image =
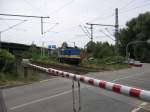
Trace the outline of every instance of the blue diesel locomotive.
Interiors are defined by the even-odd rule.
[[[62,62],[70,64],[79,64],[81,60],[80,54],[80,50],[77,48],[71,47],[67,47],[65,48],[60,48],[59,51],[59,58],[60,62]]]

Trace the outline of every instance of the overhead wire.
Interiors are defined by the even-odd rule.
[[[93,22],[99,20],[100,19],[101,20],[105,20],[110,19],[110,17],[114,16],[114,12],[113,14],[109,14],[108,16],[102,17],[100,16],[93,19],[88,22]]]
[[[61,6],[57,9],[51,12],[50,14],[56,13],[55,14],[59,12],[66,7],[74,2],[74,0],[72,0],[68,2]]]
[[[90,34],[90,33],[85,25],[84,28],[88,34],[89,36]]]
[[[84,32],[86,36],[90,38],[90,35],[86,32],[82,26],[83,25],[79,25],[80,29]]]
[[[114,39],[110,36],[106,34],[103,30],[98,30],[101,32],[107,37],[114,41],[116,40]]]
[[[5,21],[10,20],[21,21],[25,21],[21,19],[16,19],[4,18],[0,18],[0,20],[7,20]]]
[[[143,9],[143,6],[149,6],[150,4],[150,2],[147,3],[134,7],[121,11],[120,10],[120,14],[127,13],[125,12],[130,12],[134,10],[142,7]]]
[[[40,10],[40,12],[45,14],[43,15],[47,15],[42,11],[41,12],[40,8],[38,8],[33,5],[27,0],[23,0],[27,5],[31,7],[34,11],[39,12]]]
[[[0,31],[2,33],[14,28],[15,27],[27,21],[28,20],[23,20],[25,21],[22,21],[14,25],[8,27],[7,29]]]
[[[59,23],[54,24],[53,26],[43,33],[44,34],[48,33],[46,32],[51,32],[51,30],[55,28]]]
[[[123,6],[124,7],[119,8],[119,10],[121,10],[125,8],[130,6],[135,0],[129,0],[131,1],[127,2],[128,3]]]
[[[43,0],[43,2],[38,8],[40,9],[45,5],[47,0]]]
[[[105,32],[106,31],[113,37],[115,36],[107,29],[109,28],[105,28]]]
[[[10,27],[10,25],[8,25],[8,23],[6,22],[7,20],[15,20],[16,21],[17,20],[17,21],[22,21],[22,22],[26,20],[21,20],[21,19],[8,19],[8,18],[0,18],[0,20],[2,20],[3,21],[3,23],[7,25],[7,27]],[[20,29],[20,28],[18,29],[18,28],[13,28],[13,30],[16,30],[16,31],[26,31],[25,29]],[[5,20],[6,20],[6,21]]]

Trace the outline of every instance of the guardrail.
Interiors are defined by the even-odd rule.
[[[125,95],[139,99],[150,103],[150,91],[144,90],[137,88],[126,86],[110,82],[109,82],[102,80],[96,79],[89,77],[88,77],[81,75],[74,74],[58,70],[50,68],[47,68],[36,65],[30,63],[26,63],[27,66],[33,68],[33,69],[37,69],[50,74],[54,74],[56,76],[65,77],[63,78],[71,79],[75,81],[79,81],[86,84],[96,87],[104,89],[117,93]]]

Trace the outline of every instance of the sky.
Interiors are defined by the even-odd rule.
[[[18,17],[4,16],[0,15],[0,24],[1,40],[7,42],[20,43],[30,45],[33,43],[37,45],[46,47],[49,45],[55,45],[60,46],[64,41],[68,43],[70,47],[73,46],[75,41],[76,46],[80,47],[84,47],[90,40],[90,38],[87,33],[84,33],[83,28],[86,32],[86,28],[90,32],[89,26],[85,23],[107,24],[114,25],[115,23],[115,8],[118,8],[119,12],[119,28],[124,28],[127,21],[131,20],[132,18],[137,17],[140,13],[144,13],[150,10],[150,0],[0,0],[0,14],[16,14],[20,15],[39,16],[49,16],[50,18],[43,19],[44,23],[43,26],[44,35],[41,34],[41,29],[40,18],[32,18]],[[93,38],[95,42],[109,42],[110,44],[114,44],[114,28],[110,27],[94,26],[94,38]]]

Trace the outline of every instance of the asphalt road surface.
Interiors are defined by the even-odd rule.
[[[46,80],[39,82],[38,82],[28,85],[6,89],[3,90],[3,94],[7,108],[8,112],[74,112],[73,110],[72,85],[72,81],[67,79],[61,78],[56,78],[52,79]],[[137,99],[132,98],[115,93],[105,90],[86,85],[81,83],[81,111],[79,112],[150,112],[150,107],[149,103],[141,101]],[[131,69],[127,69],[115,71],[104,72],[87,74],[88,76],[113,82],[129,86],[137,87],[143,89],[150,90],[150,64],[144,64],[144,66],[142,67],[135,67]],[[78,89],[75,89],[75,103],[77,108],[78,106],[78,102],[79,98],[77,97],[78,93]],[[77,83],[76,86],[77,88]]]

